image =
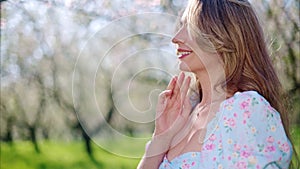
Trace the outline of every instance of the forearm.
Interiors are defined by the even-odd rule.
[[[163,159],[169,148],[170,141],[166,141],[166,139],[160,139],[154,138],[156,139],[153,139],[146,144],[146,149],[145,153],[140,162],[137,168],[140,169],[158,169],[159,167],[159,166],[163,160]]]
[[[163,159],[165,154],[160,154],[155,156],[149,157],[148,157],[146,153],[145,154],[141,160],[137,168],[138,169],[158,169]]]

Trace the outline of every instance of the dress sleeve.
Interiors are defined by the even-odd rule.
[[[261,95],[254,91],[246,92],[237,94],[233,97],[232,101],[226,104],[225,107],[220,125],[220,127],[222,134],[222,144],[223,148],[222,163],[223,168],[234,168],[238,169],[247,168],[263,169],[284,168],[288,168],[291,159],[292,149],[283,127],[279,113],[273,108],[270,105]]]

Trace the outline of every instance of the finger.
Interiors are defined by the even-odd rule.
[[[158,101],[159,104],[163,104],[167,98],[171,96],[172,92],[172,90],[165,90],[159,94]]]
[[[173,96],[172,97],[176,98],[174,99],[179,99],[180,95],[179,92],[180,94],[180,88],[184,80],[185,76],[186,75],[182,72],[181,72],[177,81],[176,82],[175,88],[174,88],[173,92]]]
[[[172,147],[180,143],[184,137],[185,139],[188,134],[189,134],[191,130],[190,130],[192,126],[190,124],[186,124],[190,122],[188,121],[189,117],[192,107],[188,97],[186,97],[184,101],[184,104],[182,108],[180,116],[177,117],[175,124],[176,122],[179,123],[174,125],[177,126],[182,126],[180,130],[179,131],[173,139],[171,144],[171,148]]]
[[[158,103],[156,109],[156,118],[158,118],[165,110],[168,103],[168,101],[172,93],[172,91],[170,90],[166,90],[162,92],[161,92],[158,98]]]
[[[173,90],[174,88],[178,77],[176,76],[174,76],[170,81],[166,89],[167,90]]]

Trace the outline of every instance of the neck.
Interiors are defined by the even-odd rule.
[[[200,73],[196,73],[197,78],[199,79],[202,91],[202,98],[200,104],[201,105],[205,105],[220,101],[221,102],[226,99],[226,94],[224,90],[223,90],[219,87],[216,88],[215,86],[218,85],[219,80],[218,76],[210,76],[209,73],[205,72],[198,72]]]

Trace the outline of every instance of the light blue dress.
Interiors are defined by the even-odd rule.
[[[280,115],[266,100],[263,96],[254,91],[247,91],[245,92],[238,92],[232,97],[222,102],[216,116],[207,126],[207,132],[201,152],[190,152],[182,154],[170,161],[165,156],[159,168],[160,169],[247,169],[270,169],[277,168],[288,169],[292,155],[292,148],[284,130]]]

